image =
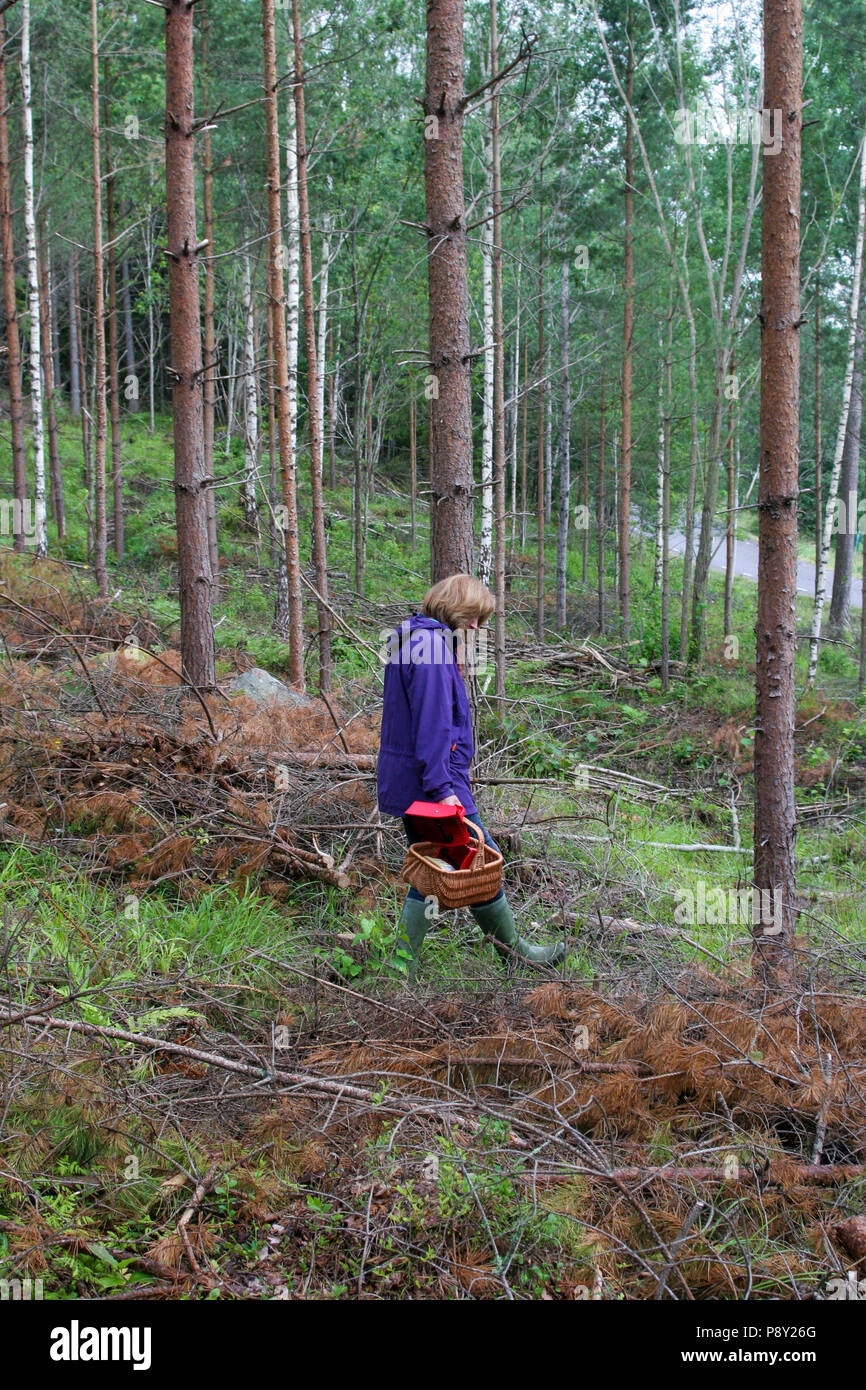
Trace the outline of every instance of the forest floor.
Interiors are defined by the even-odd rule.
[[[69,486],[70,529],[62,563],[3,554],[0,566],[0,904],[3,914],[0,1278],[41,1277],[46,1298],[818,1298],[864,1260],[866,1013],[864,958],[866,722],[849,645],[823,648],[818,686],[797,701],[799,975],[785,997],[763,996],[750,971],[751,926],[731,892],[748,885],[751,843],[754,586],[735,585],[737,652],[722,642],[718,581],[713,580],[706,661],[662,690],[658,674],[658,608],[646,546],[635,553],[636,639],[627,650],[596,630],[595,569],[584,586],[579,545],[570,558],[569,628],[542,647],[531,637],[533,554],[514,556],[506,717],[481,702],[477,777],[485,819],[506,850],[508,891],[526,931],[565,939],[569,956],[558,973],[504,970],[466,912],[442,918],[426,942],[418,988],[409,990],[396,949],[401,834],[374,812],[381,637],[424,592],[424,532],[411,549],[406,496],[383,480],[371,505],[366,597],[352,593],[348,487],[329,495],[330,570],[339,629],[335,697],[286,709],[232,694],[229,678],[255,664],[284,675],[287,645],[272,629],[272,569],[231,501],[221,508],[223,566],[217,630],[221,692],[199,698],[180,682],[167,421],[151,440],[142,421],[130,422],[128,562],[113,574],[111,602],[98,602],[86,569],[82,489]],[[67,423],[63,443],[73,461],[78,441]]]

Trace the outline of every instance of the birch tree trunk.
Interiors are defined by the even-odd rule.
[[[322,455],[319,466],[324,470],[325,410],[325,389],[327,373],[328,313],[329,274],[331,254],[331,237],[333,229],[333,215],[328,211],[323,219],[318,314],[318,332],[316,353],[318,370],[318,391],[317,396],[319,427],[319,435],[322,442]]]
[[[107,383],[111,442],[113,518],[114,522],[114,551],[118,562],[122,562],[124,555],[123,470],[120,425],[120,399],[118,345],[117,270],[115,244],[115,178],[109,133],[111,124],[109,97],[110,91],[110,77],[109,60],[105,59],[106,113],[106,188],[108,295],[108,336],[107,351],[108,379]]]
[[[432,423],[431,566],[434,583],[454,573],[472,573],[474,542],[471,384],[470,379],[470,344],[463,173],[464,69],[463,0],[428,0],[426,15],[426,78],[423,104],[426,225],[428,240],[428,299],[430,366],[435,392],[431,393]]]
[[[485,201],[485,220],[482,224],[481,236],[483,303],[482,310],[483,362],[482,434],[481,453],[481,528],[477,567],[478,578],[489,586],[492,569],[493,531],[493,466],[494,362],[495,352],[493,318],[493,230],[491,218],[492,208],[492,133],[488,123],[485,145],[485,178],[487,186],[487,197]]]
[[[794,767],[799,411],[800,235],[802,24],[800,0],[764,0],[765,103],[782,114],[784,136],[780,150],[764,158],[762,229],[761,377],[758,602],[756,656],[754,882],[763,902],[771,897],[774,907],[771,925],[763,912],[753,929],[755,967],[765,987],[780,988],[793,977],[795,966],[795,844],[796,822]]]
[[[94,533],[93,565],[99,593],[104,599],[108,593],[108,577],[106,563],[107,534],[106,511],[107,391],[104,282],[104,259],[102,213],[102,182],[101,165],[98,0],[91,0],[91,129],[93,197],[94,281],[93,323],[94,329]]]
[[[319,647],[319,690],[324,693],[331,691],[331,638],[322,475],[322,415],[319,405],[320,400],[313,293],[312,250],[307,179],[307,148],[306,144],[302,37],[299,0],[293,0],[292,10],[295,63],[294,84],[298,170],[298,194],[303,286],[303,306],[307,370],[311,457],[312,549],[316,579]]]
[[[292,400],[290,386],[286,320],[281,215],[280,146],[278,113],[274,0],[262,0],[263,60],[267,135],[268,244],[268,280],[273,332],[274,380],[283,505],[283,545],[286,572],[291,684],[304,690],[304,652],[303,611],[301,587]]]
[[[674,278],[671,272],[669,284],[665,354],[665,386],[663,460],[662,533],[661,616],[661,680],[663,692],[667,692],[669,688],[670,668],[670,500],[671,444],[673,398],[673,354]]]
[[[24,143],[24,214],[28,283],[29,331],[29,356],[34,468],[33,528],[34,553],[41,558],[47,554],[45,475],[45,449],[40,310],[40,295],[34,195],[34,152],[30,55],[30,0],[22,0],[21,70],[22,90],[22,112]]]
[[[630,524],[631,502],[632,426],[632,351],[635,285],[633,236],[634,232],[634,135],[631,117],[634,82],[634,52],[631,40],[631,5],[626,5],[625,36],[627,49],[626,84],[627,108],[625,120],[625,188],[624,192],[625,214],[623,346],[622,365],[622,447],[617,500],[618,510],[618,593],[623,642],[628,643],[630,636]]]
[[[561,414],[559,448],[559,499],[557,537],[556,582],[556,624],[561,630],[566,626],[567,606],[567,559],[570,509],[570,450],[571,404],[569,361],[570,357],[569,268],[567,259],[562,264],[561,297],[560,303],[561,317],[560,366],[561,396]]]
[[[297,459],[298,419],[298,372],[300,317],[300,217],[298,197],[298,168],[295,106],[293,96],[288,103],[286,153],[287,170],[286,183],[286,222],[285,226],[287,271],[286,317],[287,325],[287,357],[291,421],[292,455]]]
[[[826,593],[826,577],[836,512],[836,503],[852,395],[857,335],[860,312],[863,255],[866,230],[866,132],[861,148],[858,206],[858,224],[854,260],[853,282],[848,317],[848,348],[839,425],[837,433],[833,465],[827,488],[821,547],[817,568],[815,600],[810,633],[808,676],[808,687],[814,686],[817,670],[823,612]]]
[[[665,380],[665,364],[663,334],[660,326],[659,335],[658,401],[656,497],[656,521],[653,589],[660,589],[662,580],[663,516],[665,429],[664,386]]]
[[[828,626],[830,637],[841,638],[850,624],[850,606],[854,556],[854,544],[857,531],[858,509],[857,503],[860,465],[863,385],[864,318],[864,300],[861,268],[861,291],[855,347],[855,362],[839,482],[838,514],[833,581]]]
[[[244,255],[242,265],[242,307],[244,322],[243,380],[244,384],[244,427],[245,461],[243,491],[243,504],[246,523],[258,542],[260,537],[257,502],[257,483],[260,443],[255,311],[252,288],[252,269],[250,255]]]
[[[215,662],[212,605],[212,579],[207,523],[207,494],[209,485],[205,460],[202,371],[203,363],[199,289],[199,255],[201,248],[197,237],[194,150],[193,10],[185,0],[166,0],[165,50],[166,54],[165,132],[166,195],[166,234],[169,277],[175,502],[178,545],[178,571],[181,617],[181,664],[188,679],[200,690],[214,686]]]
[[[16,552],[26,549],[26,538],[23,525],[27,488],[26,451],[23,404],[21,352],[15,278],[15,262],[11,189],[8,119],[7,71],[5,47],[7,39],[5,16],[0,15],[0,230],[2,241],[5,329],[13,474],[13,544]]]
[[[505,608],[506,492],[505,413],[504,385],[505,359],[503,308],[502,188],[501,183],[500,118],[499,86],[494,84],[490,113],[492,192],[492,327],[494,351],[493,400],[493,480],[495,524],[494,567],[495,630],[494,635],[495,695],[500,715],[505,711],[506,642]],[[497,0],[490,0],[490,69],[495,84],[499,71],[499,52]]]

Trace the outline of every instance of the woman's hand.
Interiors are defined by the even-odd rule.
[[[462,808],[462,803],[456,795],[452,794],[452,795],[435,804],[446,806],[457,806]]]

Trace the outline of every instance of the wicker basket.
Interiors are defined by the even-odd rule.
[[[467,821],[467,830],[479,842],[471,866],[465,869],[450,871],[438,869],[427,861],[427,857],[439,857],[443,845],[424,841],[410,846],[403,864],[402,879],[426,897],[435,897],[442,909],[453,909],[487,902],[496,896],[501,885],[503,862],[502,854],[489,846],[473,823]]]

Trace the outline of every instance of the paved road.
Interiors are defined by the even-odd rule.
[[[756,582],[758,574],[758,543],[751,540],[741,539],[736,542],[734,562],[735,577],[745,577]],[[798,564],[797,587],[799,593],[813,595],[816,581],[816,568],[814,564],[800,560]],[[711,562],[711,569],[724,573],[726,566],[725,541],[723,536],[717,543]],[[685,550],[685,536],[678,532],[671,532],[669,545],[671,554],[682,555]],[[851,609],[861,609],[861,580],[858,574],[852,582],[851,599]],[[826,578],[826,601],[829,606],[833,580],[833,570],[829,568]],[[695,549],[698,543],[695,536]]]

